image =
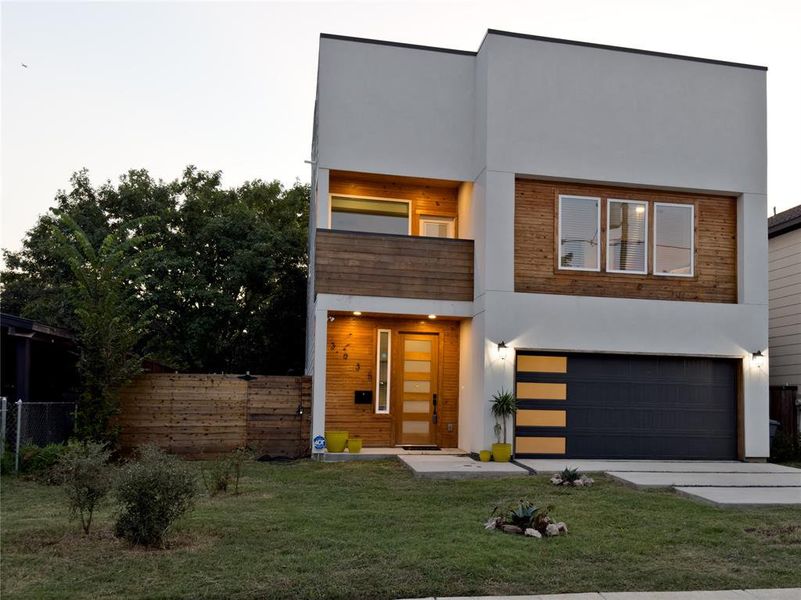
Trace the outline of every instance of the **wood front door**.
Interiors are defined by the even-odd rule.
[[[423,334],[401,333],[400,358],[397,371],[400,384],[398,417],[396,423],[398,444],[403,445],[436,445],[438,386],[438,348],[439,336],[435,334]]]

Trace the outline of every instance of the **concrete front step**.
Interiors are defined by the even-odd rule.
[[[491,478],[529,475],[529,471],[512,463],[484,462],[477,461],[467,456],[400,455],[399,456],[400,461],[411,470],[416,477],[435,479],[466,479]]]

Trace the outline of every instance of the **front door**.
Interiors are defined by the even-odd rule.
[[[397,426],[398,430],[397,440],[400,445],[436,445],[437,402],[438,398],[438,364],[437,360],[438,334],[421,334],[401,333],[401,349],[402,359],[399,363],[400,384],[400,408]]]

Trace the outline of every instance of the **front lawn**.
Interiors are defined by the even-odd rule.
[[[288,464],[249,464],[240,496],[203,497],[192,514],[180,523],[167,550],[143,550],[129,547],[111,537],[111,510],[102,510],[88,539],[79,533],[79,525],[66,519],[59,489],[3,476],[2,485],[2,598],[388,598],[445,595],[509,594],[596,591],[801,587],[801,508],[750,510],[712,508],[664,491],[637,491],[598,476],[592,489],[554,488],[544,476],[480,481],[417,481],[397,462],[326,464],[302,461]],[[483,530],[483,524],[496,502],[523,498],[554,506],[553,517],[568,524],[569,536],[539,540]]]

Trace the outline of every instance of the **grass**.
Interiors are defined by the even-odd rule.
[[[637,491],[599,476],[591,489],[555,488],[543,476],[479,481],[418,481],[396,462],[327,464],[302,461],[288,464],[248,464],[241,486],[242,494],[201,498],[193,513],[181,521],[167,550],[134,549],[111,537],[112,509],[103,508],[89,537],[79,534],[79,524],[67,520],[59,489],[4,476],[2,495],[2,598],[387,598],[444,595],[510,594],[597,591],[801,587],[801,507],[754,510],[720,509],[687,500],[670,491]],[[522,498],[554,506],[552,516],[569,524],[569,536],[538,540],[483,530],[483,523],[497,502]]]

